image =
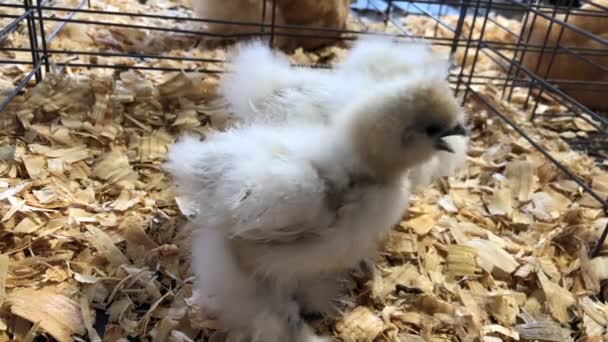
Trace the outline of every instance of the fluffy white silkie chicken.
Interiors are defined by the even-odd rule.
[[[198,209],[191,221],[197,226],[192,245],[192,266],[203,308],[216,314],[226,329],[241,332],[246,339],[261,342],[301,342],[330,340],[316,335],[300,316],[300,312],[327,312],[338,289],[337,279],[364,259],[372,259],[389,231],[400,219],[408,204],[409,193],[402,188],[404,172],[426,162],[438,152],[451,150],[445,137],[466,134],[459,120],[462,110],[453,97],[446,83],[432,77],[411,77],[368,85],[368,92],[351,101],[328,123],[311,123],[296,125],[248,125],[210,134],[204,142],[194,137],[185,137],[171,146],[165,167],[177,185],[177,193]]]
[[[341,108],[369,91],[375,84],[402,79],[428,79],[438,83],[447,83],[449,63],[433,52],[428,44],[420,41],[397,42],[385,37],[367,37],[358,40],[345,60],[332,71],[292,67],[284,54],[271,50],[264,44],[260,42],[241,44],[232,57],[231,72],[225,76],[220,85],[221,95],[227,100],[231,112],[241,124],[263,123],[276,125],[312,122],[326,124],[342,112]],[[440,152],[424,164],[410,171],[410,180],[414,191],[424,188],[437,178],[450,175],[463,166],[466,159],[468,147],[468,136],[458,136],[448,138],[454,153]],[[464,120],[463,111],[459,119]]]

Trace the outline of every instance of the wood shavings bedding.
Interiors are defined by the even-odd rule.
[[[217,76],[193,73],[170,73],[68,68],[63,75],[47,74],[43,83],[16,99],[3,115],[0,137],[0,341],[29,340],[40,334],[56,340],[125,341],[127,337],[144,341],[223,341],[220,324],[198,307],[188,267],[189,227],[176,203],[170,182],[160,169],[168,144],[185,131],[202,133],[231,124],[220,102],[214,97]],[[377,266],[370,275],[354,274],[354,285],[342,299],[348,309],[342,315],[316,324],[320,330],[329,330],[344,341],[597,341],[608,338],[608,307],[601,299],[607,296],[608,247],[600,257],[589,260],[586,254],[608,220],[600,207],[521,138],[475,100],[467,104],[474,135],[466,170],[416,196],[403,222],[391,234]],[[559,134],[528,121],[528,114],[519,108],[525,95],[516,92],[512,103],[501,101],[497,86],[491,84],[475,88],[490,102],[496,105],[596,190],[608,195],[608,176],[589,156],[570,150]],[[116,29],[94,32],[74,28],[64,31],[53,44],[60,47],[105,51],[130,51],[138,46],[160,47],[175,55],[224,57],[223,49],[183,48],[194,42],[183,37],[172,43],[166,36]],[[147,12],[182,11],[189,5],[177,1],[139,2],[123,0],[93,1],[93,8]],[[314,54],[296,50],[291,60],[303,64],[336,60],[344,55],[344,48],[330,47]],[[584,120],[551,120],[577,135],[592,129]],[[411,31],[430,32],[435,24],[411,18],[405,24]],[[140,65],[200,67],[200,63],[172,61],[142,61]],[[478,71],[485,75],[496,75],[500,68],[482,55]],[[1,68],[0,79],[12,83],[24,70]],[[548,112],[564,111],[558,104],[548,101],[542,103]],[[9,43],[19,47],[23,40],[18,31]],[[490,26],[488,33],[499,39],[508,39]],[[499,18],[502,24],[513,28],[517,23]],[[97,333],[95,322],[106,320],[104,327]],[[116,59],[99,59],[99,63],[116,63]],[[94,57],[78,57],[82,63]]]

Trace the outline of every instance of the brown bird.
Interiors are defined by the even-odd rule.
[[[605,94],[608,89],[605,85],[598,85],[599,82],[608,82],[608,56],[606,52],[606,39],[608,39],[608,19],[602,15],[606,12],[590,3],[586,3],[578,10],[574,10],[570,13],[567,23],[602,39],[604,43],[593,40],[582,34],[565,27],[559,42],[560,46],[573,49],[576,53],[599,65],[603,66],[604,70],[576,55],[565,51],[557,51],[551,69],[547,72],[553,50],[557,43],[563,25],[554,22],[549,30],[550,20],[538,15],[530,15],[526,23],[526,29],[521,39],[525,39],[530,35],[529,44],[535,45],[538,52],[525,52],[522,62],[523,66],[533,72],[537,69],[537,74],[542,77],[546,77],[559,86],[560,89],[587,107],[598,110],[608,110],[608,102],[605,98]],[[594,3],[608,8],[608,0],[598,0]],[[556,15],[557,20],[565,21],[565,14]],[[538,51],[542,45],[546,45],[543,55]],[[599,12],[597,16],[592,16],[588,11]],[[573,84],[568,84],[567,81],[577,81]],[[545,38],[548,32],[549,36],[545,44]],[[584,48],[589,51],[577,51]],[[581,10],[587,11],[584,15]]]
[[[260,24],[264,13],[264,22],[269,26],[272,22],[273,1],[255,0],[233,0],[229,1],[215,0],[193,0],[193,9],[198,18],[239,22],[257,23],[257,25],[239,25],[227,23],[206,23],[205,31],[210,33],[231,35],[242,34],[260,35]],[[308,28],[315,28],[340,30],[345,29],[349,12],[350,0],[276,0],[275,19],[275,25],[293,25]],[[339,38],[339,34],[335,32],[325,32],[316,30],[299,28],[274,28],[276,46],[284,50],[292,50],[298,47],[306,49],[312,49],[336,42]],[[270,27],[265,27],[266,37],[271,31]]]

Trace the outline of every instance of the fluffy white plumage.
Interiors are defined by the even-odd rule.
[[[328,109],[315,107],[319,104],[331,104],[329,97],[332,91],[331,76],[328,72],[316,69],[304,69],[291,67],[289,60],[284,54],[270,49],[263,43],[258,41],[239,44],[229,66],[230,73],[226,74],[220,85],[220,93],[227,100],[231,113],[242,123],[257,123],[282,124],[286,122],[320,122],[325,121]],[[342,87],[336,88],[341,92]],[[349,87],[345,83],[343,87]]]
[[[448,61],[441,58],[431,50],[427,43],[411,41],[407,42],[397,42],[385,37],[366,37],[357,41],[344,61],[332,71],[292,67],[288,59],[284,54],[271,50],[261,42],[241,44],[233,56],[231,71],[220,83],[220,92],[227,101],[234,116],[242,124],[262,123],[275,125],[328,122],[341,112],[340,109],[356,98],[370,91],[370,87],[380,82],[388,82],[398,79],[442,80],[447,77],[449,65]],[[410,171],[411,175],[410,180],[414,191],[422,189],[438,178],[452,174],[464,165],[468,148],[468,136],[454,136],[449,138],[455,153],[440,152],[425,164]]]
[[[344,155],[349,153],[326,150],[328,146],[335,146],[322,127],[276,129],[268,126],[254,126],[211,136],[205,143],[190,137],[176,144],[171,151],[168,167],[182,193],[189,193],[188,203],[196,203],[200,210],[194,222],[203,226],[194,235],[192,267],[195,274],[199,276],[198,287],[202,307],[218,314],[227,327],[241,331],[261,342],[314,341],[318,338],[304,325],[295,331],[283,318],[299,323],[300,310],[327,312],[331,305],[330,301],[337,293],[337,277],[362,259],[373,255],[381,238],[398,220],[407,203],[407,193],[394,185],[367,187],[341,195],[358,199],[335,212],[327,206],[328,180],[333,186],[344,188],[349,172],[344,166],[354,161],[339,161],[334,168],[335,154]],[[304,308],[290,299],[295,294],[304,299]],[[326,175],[321,176],[317,167],[327,167]],[[252,273],[257,273],[264,281],[253,278]],[[287,290],[302,289],[291,293]],[[324,277],[330,278],[320,284]]]
[[[370,86],[378,82],[383,82],[410,77],[419,77],[427,79],[446,77],[449,64],[434,54],[426,43],[413,41],[405,43],[396,42],[384,37],[366,37],[357,41],[344,61],[333,71],[292,67],[287,56],[279,52],[269,49],[267,45],[260,41],[250,42],[239,45],[231,59],[231,72],[223,78],[219,91],[227,100],[234,115],[242,122],[267,122],[280,125],[286,121],[303,120],[317,122],[320,118],[326,120],[354,98],[369,91]]]
[[[446,84],[436,84],[436,80],[405,79],[379,83],[340,110],[328,123],[318,122],[279,125],[261,124],[248,125],[210,134],[204,142],[192,137],[185,137],[170,148],[165,168],[174,179],[179,194],[199,209],[192,220],[199,228],[194,234],[192,268],[198,279],[197,286],[203,307],[217,314],[228,329],[239,331],[258,342],[301,341],[321,341],[300,318],[300,311],[328,311],[338,288],[337,277],[365,259],[373,258],[386,234],[399,220],[407,205],[409,192],[402,187],[405,171],[429,160],[444,136],[457,132],[460,108],[451,96]],[[428,101],[424,94],[437,101]]]

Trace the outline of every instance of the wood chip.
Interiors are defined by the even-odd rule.
[[[359,306],[349,313],[336,324],[336,329],[339,337],[346,341],[359,342],[368,341],[372,341],[382,333],[385,329],[383,321],[368,308],[366,307]]]
[[[481,275],[481,269],[477,265],[476,259],[477,257],[476,249],[474,247],[455,245],[450,245],[448,248],[448,255],[446,259],[448,273],[453,276],[462,276],[475,277]]]
[[[519,333],[520,337],[524,340],[535,341],[560,342],[564,341],[561,329],[559,325],[553,322],[533,322],[531,323],[523,324],[519,324],[515,327]]]
[[[14,291],[7,296],[6,303],[12,313],[33,323],[39,324],[40,328],[47,332],[59,342],[66,342],[73,341],[73,335],[83,335],[86,331],[83,319],[79,305],[63,295],[57,294],[47,290],[22,289],[18,291]]]
[[[89,340],[92,342],[100,342],[102,341],[97,332],[93,326],[93,322],[90,308],[89,307],[89,302],[86,297],[82,297],[80,301],[81,313],[86,330],[88,334]]]
[[[429,214],[425,214],[420,216],[413,219],[408,220],[405,225],[409,228],[413,229],[417,235],[425,235],[429,233],[434,227],[436,223],[435,219]]]
[[[519,265],[513,256],[507,252],[496,243],[488,240],[478,239],[473,239],[466,243],[467,246],[475,249],[478,257],[478,263],[481,268],[490,273],[494,273],[497,271],[501,271],[507,274],[513,273]]]
[[[91,234],[90,240],[95,249],[99,252],[114,265],[117,267],[130,264],[128,258],[123,254],[121,250],[116,247],[109,236],[104,232],[100,229],[92,225],[88,225],[87,228]]]
[[[533,172],[533,167],[531,163],[527,161],[514,161],[507,164],[505,172],[506,176],[510,183],[510,188],[513,196],[520,202],[528,202],[535,190],[535,176]]]
[[[5,300],[6,296],[6,289],[8,270],[10,260],[8,255],[4,254],[0,254],[0,307],[1,307]]]
[[[541,271],[536,273],[542,289],[543,289],[547,303],[547,307],[549,311],[556,320],[561,323],[566,323],[568,320],[568,308],[576,302],[574,296],[568,291],[562,287],[548,279],[546,275]]]
[[[513,210],[513,203],[511,194],[511,190],[507,188],[501,188],[494,191],[493,195],[488,198],[488,204],[487,204],[490,214],[495,215],[501,215],[510,216]]]
[[[593,272],[595,277],[600,281],[607,280],[608,278],[608,257],[597,257],[595,258],[590,260],[588,269],[592,272]]]

